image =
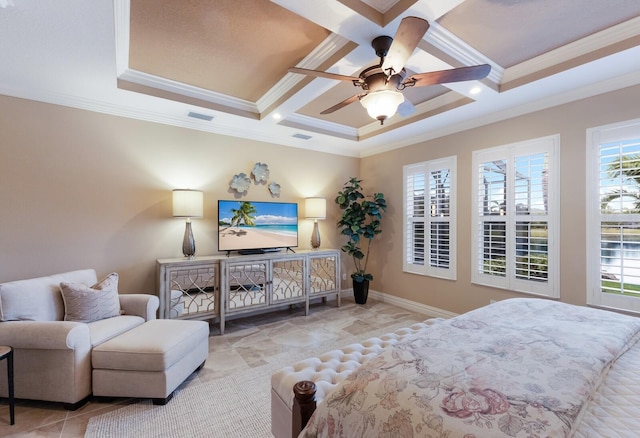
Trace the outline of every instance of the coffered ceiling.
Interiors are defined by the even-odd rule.
[[[15,0],[0,3],[0,54],[0,93],[20,97],[291,146],[353,156],[362,156],[403,146],[516,115],[640,83],[640,2],[636,0],[381,0],[114,0],[44,2],[36,0]],[[403,17],[416,16],[428,20],[430,27],[405,65],[410,74],[488,63],[492,70],[486,79],[404,89],[403,96],[415,106],[413,114],[392,116],[383,125],[369,117],[358,100],[328,115],[320,112],[362,91],[350,82],[289,73],[288,68],[293,66],[353,76],[380,61],[370,43],[380,34],[393,37]]]

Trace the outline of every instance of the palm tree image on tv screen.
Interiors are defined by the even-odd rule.
[[[220,200],[218,204],[218,251],[261,252],[278,250],[284,248],[292,248],[298,246],[298,213],[297,203]]]

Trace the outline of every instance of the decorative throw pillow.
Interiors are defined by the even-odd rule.
[[[111,273],[97,283],[92,286],[87,286],[81,283],[61,282],[60,286],[65,307],[65,321],[91,322],[120,315],[121,311],[118,295],[118,273]]]

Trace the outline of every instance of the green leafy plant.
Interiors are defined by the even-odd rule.
[[[351,278],[359,282],[366,280],[373,281],[373,276],[367,272],[367,265],[372,242],[375,236],[381,233],[380,224],[382,212],[386,211],[386,201],[382,193],[375,193],[371,195],[362,194],[361,180],[353,176],[343,187],[343,191],[339,191],[335,201],[342,211],[342,215],[337,224],[340,232],[348,237],[347,243],[341,247],[342,251],[352,256],[355,267],[355,272],[351,274]]]

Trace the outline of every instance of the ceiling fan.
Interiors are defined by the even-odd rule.
[[[321,114],[329,114],[359,100],[372,118],[379,120],[382,125],[385,120],[395,114],[400,104],[404,107],[404,114],[411,114],[415,109],[411,103],[401,93],[405,88],[416,86],[420,87],[437,84],[482,79],[489,74],[491,67],[487,64],[414,74],[408,78],[404,66],[429,27],[428,21],[418,17],[405,17],[401,22],[394,39],[388,36],[379,36],[372,40],[372,46],[380,60],[379,64],[365,68],[357,77],[337,74],[295,67],[289,68],[289,72],[325,78],[352,82],[354,86],[361,88],[363,92],[350,97],[339,103],[321,112]]]

